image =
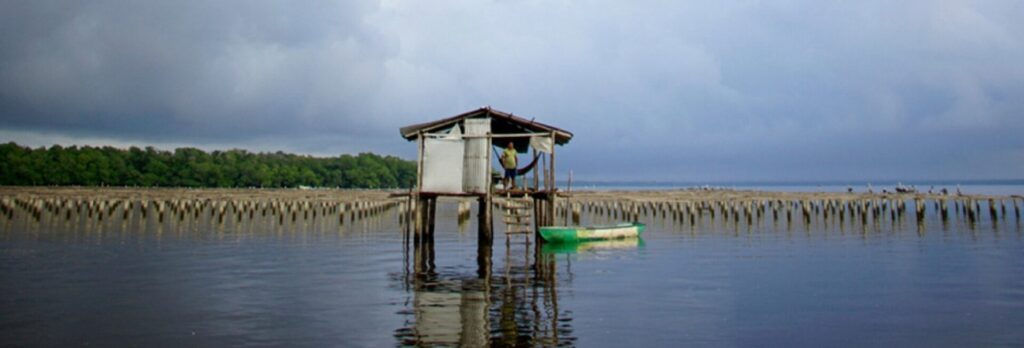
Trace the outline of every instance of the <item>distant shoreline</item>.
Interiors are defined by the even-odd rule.
[[[572,187],[573,191],[589,190],[594,191],[669,191],[689,189],[723,189],[755,191],[784,192],[817,192],[844,193],[850,190],[856,193],[871,192],[875,193],[892,192],[896,191],[896,187],[912,188],[921,193],[941,193],[943,188],[950,194],[956,194],[958,187],[963,194],[1008,195],[1024,195],[1024,180],[1009,180],[1000,180],[948,181],[911,181],[875,182],[860,184],[830,183],[820,182],[744,182],[709,184],[674,183],[662,182],[573,182]],[[566,183],[560,183],[560,188],[567,189]]]
[[[1004,178],[1002,179],[895,179],[817,180],[737,180],[733,181],[727,180],[695,181],[685,180],[676,181],[668,180],[575,180],[572,185],[623,186],[664,186],[687,187],[709,186],[722,187],[739,186],[744,187],[759,186],[865,186],[869,184],[875,186],[889,186],[899,184],[920,186],[925,185],[998,185],[1024,185],[1024,179],[1012,179]],[[560,179],[558,185],[565,185],[568,181]]]
[[[255,188],[205,188],[129,187],[47,186],[0,186],[0,197],[15,197],[30,196],[42,198],[99,199],[124,199],[169,200],[179,199],[188,200],[298,200],[319,201],[378,200],[384,200],[393,192],[408,192],[400,190],[368,189],[335,189]]]

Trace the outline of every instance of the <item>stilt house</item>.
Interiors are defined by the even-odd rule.
[[[444,196],[467,197],[479,197],[482,223],[491,224],[490,204],[493,195],[522,197],[528,195],[543,207],[553,207],[557,191],[555,172],[555,145],[565,145],[574,137],[571,132],[524,117],[496,110],[489,107],[484,107],[435,121],[406,126],[400,129],[401,137],[418,143],[418,171],[416,187],[410,195],[424,211],[417,211],[417,228],[432,226],[432,207],[437,197]],[[500,177],[499,153],[509,142],[513,143],[519,155],[519,183],[514,191],[506,188],[495,189],[495,184]],[[549,214],[542,210],[535,219],[538,225],[550,223],[543,218]]]

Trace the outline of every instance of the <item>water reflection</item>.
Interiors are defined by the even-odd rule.
[[[1019,345],[1024,314],[1024,266],[1024,228],[1010,209],[994,222],[988,209],[972,221],[964,207],[950,201],[946,218],[930,204],[924,219],[883,210],[881,214],[827,210],[806,220],[799,210],[789,222],[786,210],[767,209],[763,217],[708,211],[690,213],[686,219],[639,216],[652,229],[642,239],[555,246],[530,244],[520,235],[479,244],[454,224],[440,225],[436,240],[416,241],[400,233],[398,212],[368,217],[298,213],[237,216],[229,211],[222,221],[209,208],[190,215],[143,216],[139,209],[89,214],[88,210],[31,213],[21,206],[0,216],[0,312],[0,345],[27,346],[99,345],[104,346],[362,345],[487,346],[522,345],[645,346],[695,345],[936,345],[981,346]],[[584,213],[580,224],[602,224],[607,217]],[[474,231],[472,219],[462,229]],[[454,221],[454,209],[443,221]]]
[[[504,251],[497,269],[493,269],[491,256],[494,246],[486,240],[479,244],[477,255],[478,265],[475,273],[455,271],[439,271],[434,263],[434,242],[428,237],[406,245],[407,255],[413,255],[403,275],[397,278],[410,295],[399,314],[406,316],[403,326],[395,331],[394,335],[400,345],[485,346],[520,346],[524,345],[561,346],[570,345],[574,342],[571,312],[558,306],[558,271],[554,254],[542,252],[542,248],[521,237],[506,238],[503,244],[497,247]]]
[[[588,252],[595,252],[617,250],[628,250],[640,248],[644,246],[643,238],[635,237],[633,238],[628,238],[609,240],[604,240],[586,241],[563,243],[550,243],[542,245],[542,252],[549,254],[572,254]]]

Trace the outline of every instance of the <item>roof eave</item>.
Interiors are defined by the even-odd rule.
[[[485,113],[489,116],[494,117],[503,118],[514,123],[520,124],[528,128],[532,131],[551,132],[555,132],[556,144],[561,145],[567,144],[574,136],[571,132],[533,120],[528,120],[524,118],[500,111],[492,109],[488,107],[483,107],[439,120],[416,124],[400,128],[401,135],[406,139],[410,141],[417,139],[420,132],[428,132],[446,127],[461,120],[475,115],[479,113]]]

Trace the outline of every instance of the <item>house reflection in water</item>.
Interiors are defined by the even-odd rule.
[[[412,326],[398,332],[403,344],[447,345],[474,346],[486,346],[490,338],[490,330],[488,318],[488,305],[487,292],[473,284],[471,279],[437,280],[430,285],[421,286],[414,292],[412,301],[413,317]]]
[[[406,316],[405,326],[395,331],[395,336],[400,345],[482,346],[539,345],[547,346],[571,345],[574,340],[569,312],[558,307],[555,255],[541,253],[536,246],[514,238],[505,242],[503,262],[492,270],[490,245],[482,245],[478,251],[478,268],[476,274],[437,273],[434,263],[433,241],[426,240],[414,246],[411,271],[408,263],[403,274],[395,277],[411,295],[400,314]]]

